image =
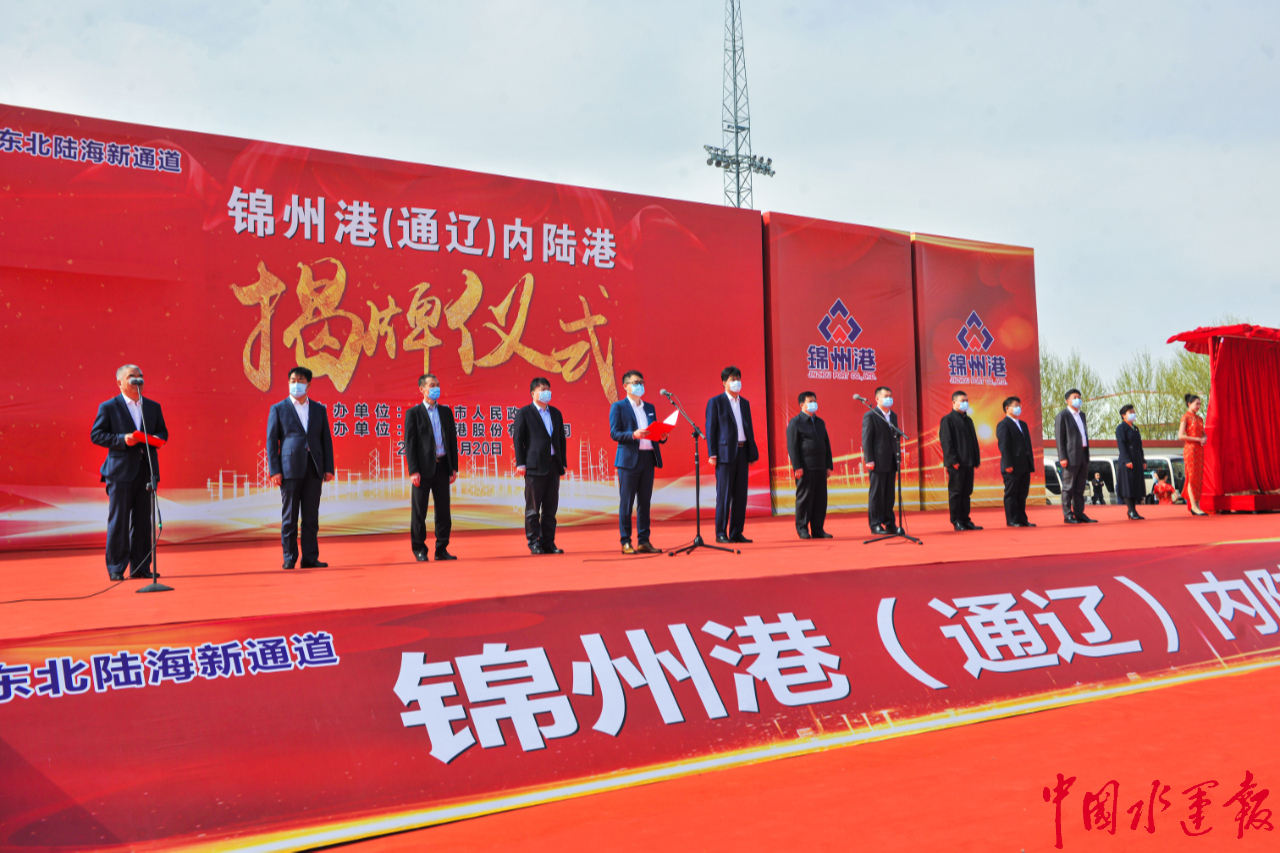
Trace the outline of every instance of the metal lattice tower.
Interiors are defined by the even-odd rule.
[[[738,207],[753,207],[752,184],[753,173],[772,177],[775,173],[771,167],[772,160],[753,155],[751,149],[749,107],[740,0],[726,0],[726,19],[724,65],[724,83],[722,101],[722,146],[703,145],[708,155],[707,165],[723,169],[725,204]]]

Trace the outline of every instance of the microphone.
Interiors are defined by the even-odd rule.
[[[143,377],[130,377],[128,380],[128,384],[133,386],[140,387],[144,386],[144,381]]]
[[[854,394],[853,399],[860,401],[865,403],[868,402],[864,397],[858,394]]]
[[[660,389],[660,394],[670,399],[673,396],[672,393],[665,389]]]

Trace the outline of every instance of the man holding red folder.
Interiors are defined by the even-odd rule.
[[[656,468],[662,467],[660,446],[666,439],[650,439],[649,428],[657,420],[654,405],[641,401],[645,388],[643,374],[632,369],[623,375],[622,382],[627,397],[612,404],[609,417],[611,435],[618,444],[615,461],[620,493],[619,521],[622,554],[662,553],[650,543],[650,507]],[[633,548],[631,540],[632,505],[636,505],[637,546]]]
[[[151,524],[153,491],[147,488],[153,475],[158,483],[159,469],[156,448],[166,442],[168,435],[160,404],[142,397],[143,373],[137,365],[128,364],[118,368],[116,376],[120,394],[101,404],[91,429],[91,442],[109,450],[100,471],[101,481],[105,483],[109,503],[106,548],[106,565],[111,580],[122,580],[126,570],[132,567],[130,578],[150,578],[152,557]],[[153,440],[144,441],[144,433]]]

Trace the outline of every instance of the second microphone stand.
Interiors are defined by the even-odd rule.
[[[686,412],[674,394],[664,391],[662,392],[692,428],[693,432],[695,463],[695,536],[691,543],[668,551],[668,556],[674,556],[678,553],[691,553],[698,548],[708,548],[725,552],[739,554],[739,550],[706,543],[701,536],[700,527],[701,522],[700,503],[700,447],[699,442],[702,436],[699,427]]]
[[[902,497],[902,440],[906,438],[906,434],[897,427],[887,418],[882,419],[895,435],[896,449],[896,476],[897,498],[897,518],[893,532],[888,533],[864,540],[864,544],[899,538],[911,541],[923,545],[922,541],[905,533],[905,510]],[[863,398],[854,398],[870,411],[874,411],[873,407]]]
[[[150,494],[151,510],[151,541],[150,564],[151,582],[136,590],[137,593],[145,593],[173,591],[173,587],[159,582],[158,551],[159,537],[162,530],[162,518],[160,514],[158,499],[158,478],[152,458],[153,451],[150,442],[150,435],[147,430],[141,386],[139,386],[139,409],[143,413],[141,419],[141,430],[144,436],[143,447],[150,470],[150,474],[146,488]]]

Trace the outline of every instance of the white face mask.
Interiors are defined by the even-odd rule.
[[[1132,424],[1136,422],[1137,416],[1135,412],[1130,411],[1126,414],[1125,418],[1128,423]]]
[[[549,389],[545,389],[538,392],[538,401],[544,404],[550,404],[552,397],[552,393]]]
[[[818,403],[815,401],[810,401],[805,404],[805,411],[810,414],[815,414],[818,410]]]
[[[296,399],[300,399],[306,395],[308,387],[308,383],[289,383],[289,394]]]
[[[741,380],[731,380],[728,386],[729,390],[735,393],[740,393],[742,386]]]

